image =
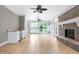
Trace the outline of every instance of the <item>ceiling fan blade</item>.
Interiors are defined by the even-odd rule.
[[[49,10],[46,8],[41,8],[42,12],[43,11]]]
[[[37,12],[38,11],[33,11],[33,13]]]

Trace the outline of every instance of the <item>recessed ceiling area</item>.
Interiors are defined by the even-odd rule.
[[[48,10],[43,12],[43,14],[41,14],[40,13],[39,18],[44,19],[53,19],[59,15],[60,15],[70,9],[74,7],[76,5],[42,5],[43,8],[47,8]],[[37,11],[34,15],[33,10],[29,9],[32,8],[36,8],[38,6],[36,5],[5,5],[5,7],[6,7],[15,13],[20,16],[24,15],[28,15],[34,16],[36,14],[37,16]],[[31,16],[29,16],[29,17],[30,17]],[[32,19],[33,19],[33,18],[32,17]]]

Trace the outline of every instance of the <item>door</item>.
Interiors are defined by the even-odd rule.
[[[35,21],[30,21],[30,33],[33,34],[46,34],[47,33],[48,35],[49,31],[49,25],[48,21],[39,21],[33,20]]]

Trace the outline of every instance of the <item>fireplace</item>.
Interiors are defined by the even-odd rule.
[[[65,37],[67,37],[74,40],[74,29],[65,29]]]

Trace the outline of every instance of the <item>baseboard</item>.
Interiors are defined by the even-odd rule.
[[[8,41],[4,41],[6,42],[0,43],[0,47],[8,43]]]

